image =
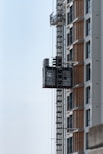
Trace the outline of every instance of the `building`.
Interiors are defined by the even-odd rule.
[[[89,154],[103,154],[103,124],[99,125],[98,125],[90,128],[88,136],[89,138],[88,142],[89,140],[88,146],[90,150],[89,149]]]
[[[88,154],[88,136],[89,128],[96,125],[103,123],[103,70],[103,42],[102,44],[103,36],[103,0],[57,0],[56,7],[56,15],[50,14],[50,24],[56,27],[56,56],[53,60],[53,66],[51,66],[49,71],[49,63],[47,58],[44,62],[44,77],[46,81],[44,82],[44,88],[56,88],[56,148],[57,154]],[[47,85],[45,85],[47,80]]]

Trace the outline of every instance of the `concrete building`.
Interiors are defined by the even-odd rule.
[[[89,142],[88,143],[89,150],[89,154],[103,154],[103,124],[95,126],[91,128],[90,128],[88,136],[89,141],[88,139]]]
[[[56,15],[50,14],[50,24],[56,27],[56,58],[54,59],[54,63],[55,67],[51,66],[49,71],[49,63],[47,59],[44,62],[44,72],[47,72],[47,74],[44,73],[44,78],[48,79],[44,81],[44,87],[47,88],[56,88],[56,148],[57,154],[88,154],[88,136],[89,128],[96,125],[103,123],[103,80],[102,82],[103,76],[103,42],[102,44],[103,36],[103,0],[56,0]],[[69,72],[63,71],[65,70],[72,70]],[[47,86],[45,84],[47,80]]]

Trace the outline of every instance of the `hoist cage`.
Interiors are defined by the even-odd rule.
[[[72,68],[68,67],[61,67],[63,66],[57,67],[58,66],[53,67],[49,66],[49,59],[44,59],[43,68],[43,88],[71,88],[72,86]]]

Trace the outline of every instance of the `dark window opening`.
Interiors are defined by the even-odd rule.
[[[71,137],[67,139],[67,154],[71,154],[73,151],[73,138]]]
[[[88,149],[88,133],[86,133],[86,149]]]
[[[72,44],[73,42],[73,29],[71,27],[70,31],[71,32],[67,34],[67,46]]]
[[[70,9],[70,11],[67,15],[67,24],[70,24],[73,20],[73,6],[71,6]]]
[[[89,104],[90,102],[90,86],[86,88],[86,104]]]
[[[68,111],[73,109],[73,94],[71,92],[70,94],[67,98],[67,109]]]
[[[90,64],[89,64],[87,65],[86,66],[86,81],[89,81],[90,79],[90,75],[91,77],[90,72]]]
[[[86,20],[86,36],[90,35],[90,18]]]
[[[73,116],[71,114],[67,119],[67,132],[71,131],[70,130],[70,128],[73,128]]]
[[[86,44],[86,58],[90,58],[90,42],[89,40]]]
[[[90,11],[90,0],[86,0],[86,13],[89,13]]]
[[[90,109],[89,109],[87,110],[86,111],[86,127],[90,126]]]

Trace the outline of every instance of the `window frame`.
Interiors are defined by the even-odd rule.
[[[91,50],[91,46],[90,48],[91,44],[90,39],[87,43],[86,41],[86,59],[90,58]]]
[[[74,109],[73,108],[73,94],[72,91],[68,97],[67,95],[67,111]]]
[[[67,61],[72,61],[73,59],[73,49],[70,49],[69,52],[69,54],[67,54]]]
[[[73,0],[67,0],[67,4],[71,2]]]
[[[85,146],[87,150],[88,148],[88,131],[85,135]]]
[[[90,13],[90,0],[86,0],[86,9],[85,7],[86,11],[86,15],[88,13]]]
[[[85,117],[86,123],[85,122],[87,128],[88,127],[90,126],[90,109],[87,109],[85,113],[86,113],[86,117],[85,115],[86,119]]]
[[[70,28],[70,32],[68,33],[67,34],[67,46],[71,45],[73,42],[73,28]]]
[[[73,28],[70,28],[70,33],[69,44],[70,46],[73,42]]]
[[[69,154],[73,152],[73,137],[69,137],[68,139],[67,137],[67,154]]]
[[[91,93],[91,89],[89,85],[87,88],[86,86],[86,104],[89,104],[90,102]]]
[[[67,128],[67,132],[69,132],[69,129],[68,128],[73,128],[73,115],[69,115],[71,116],[67,117]]]
[[[91,21],[89,17],[86,21],[86,36],[89,36],[90,35],[90,31],[91,27],[90,28]]]
[[[73,4],[70,8],[70,10],[67,14],[67,25],[72,23],[73,21]]]
[[[86,81],[89,81],[91,78],[91,71],[90,67],[91,67],[90,63],[86,65]]]

